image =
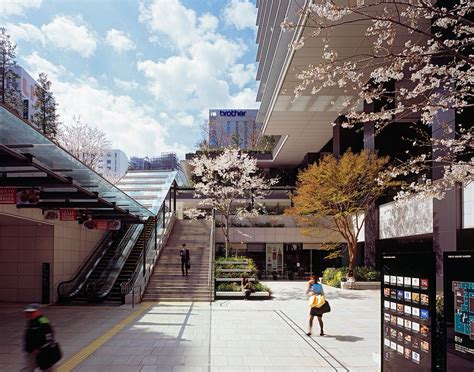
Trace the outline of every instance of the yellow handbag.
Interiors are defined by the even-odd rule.
[[[309,302],[310,307],[320,308],[321,307],[325,304],[326,300],[324,295],[314,295],[310,297]]]

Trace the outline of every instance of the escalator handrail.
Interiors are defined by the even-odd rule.
[[[126,235],[127,239],[123,239],[114,256],[109,262],[106,268],[96,282],[92,284],[92,297],[98,300],[103,300],[110,292],[121,271],[127,260],[129,255],[137,243],[144,229],[144,224],[139,224],[137,225],[132,225]]]
[[[143,259],[144,251],[142,250],[137,260],[136,266],[130,278],[125,282],[120,283],[120,294],[124,295],[128,294],[131,290],[132,287],[136,280],[143,272]],[[157,231],[156,226],[161,220],[156,219],[151,232],[145,244],[147,255],[146,260],[151,255],[150,252],[154,252],[155,236]]]
[[[87,280],[109,248],[115,234],[115,231],[110,231],[103,235],[103,236],[91,253],[81,266],[76,272],[72,279],[59,283],[57,290],[58,299],[65,299],[74,297],[82,288],[84,284]]]

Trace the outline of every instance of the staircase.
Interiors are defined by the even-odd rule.
[[[175,224],[168,240],[167,244],[163,249],[154,270],[144,294],[142,301],[211,301],[211,296],[210,289],[208,285],[209,271],[209,247],[210,229],[209,222],[202,220],[191,221],[187,220],[176,220]],[[190,260],[191,268],[187,277],[182,275],[181,268],[181,260],[179,255],[183,242],[190,251]]]

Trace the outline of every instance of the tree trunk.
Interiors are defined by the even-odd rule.
[[[349,269],[354,269],[357,250],[357,242],[348,242],[348,247],[349,265]]]
[[[226,231],[225,236],[225,256],[227,259],[229,252],[229,216],[225,216],[226,221],[226,225],[225,227]]]

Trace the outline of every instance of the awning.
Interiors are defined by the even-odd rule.
[[[30,208],[57,209],[61,208],[78,209],[95,219],[118,219],[136,221],[150,217],[154,214],[135,200],[113,185],[100,175],[85,165],[61,147],[47,138],[28,123],[17,117],[0,105],[0,188],[33,189],[39,190],[39,202],[30,204],[16,204],[20,208]]]

